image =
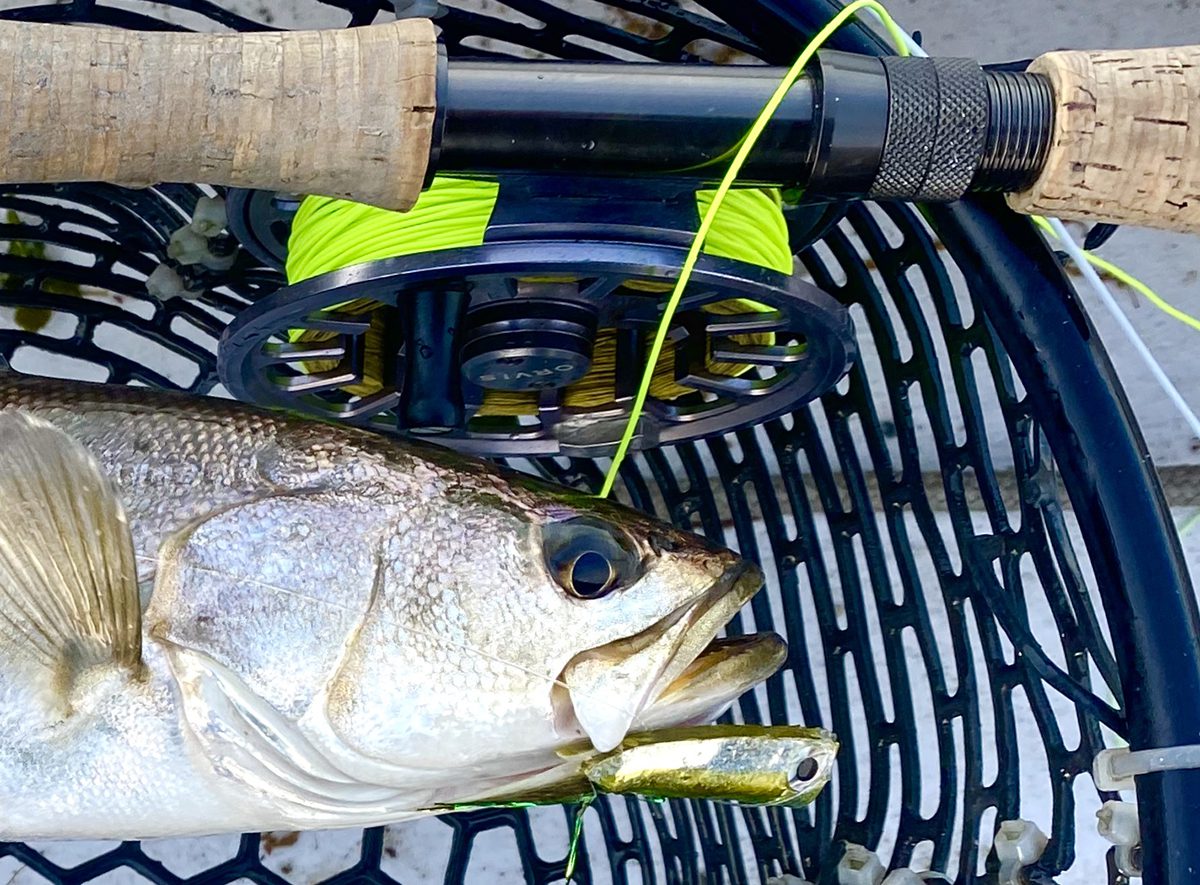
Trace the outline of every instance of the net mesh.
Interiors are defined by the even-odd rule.
[[[729,632],[774,629],[790,640],[788,665],[729,714],[734,721],[803,723],[831,728],[843,743],[834,781],[811,808],[762,810],[694,802],[603,799],[586,812],[577,882],[759,883],[772,874],[829,875],[850,842],[877,850],[886,864],[943,871],[959,883],[986,882],[997,866],[990,846],[999,821],[1030,818],[1051,836],[1035,875],[1046,880],[1073,866],[1086,822],[1102,800],[1086,775],[1096,750],[1125,733],[1119,677],[1085,549],[1027,395],[973,292],[969,292],[951,256],[912,208],[861,205],[798,258],[808,278],[852,308],[860,356],[837,389],[790,416],[724,438],[641,454],[627,462],[618,493],[635,506],[740,549],[763,565],[769,585],[733,623]],[[147,294],[145,279],[164,261],[167,241],[208,188],[168,186],[135,191],[100,185],[8,188],[0,203],[0,353],[15,371],[221,394],[215,364],[216,338],[238,309],[283,281],[242,254],[231,271],[186,277],[195,297],[161,300]],[[367,831],[113,844],[0,844],[0,876],[65,883],[146,879],[159,883],[423,881],[548,883],[562,880],[572,809],[479,811]],[[478,1],[437,7],[451,55],[509,54],[724,62],[761,60],[766,54],[740,30],[701,6],[646,0]],[[6,17],[138,27],[238,28],[366,24],[387,13],[378,3],[282,4],[93,2],[7,7]],[[602,464],[559,459],[515,464],[578,488],[599,488]]]

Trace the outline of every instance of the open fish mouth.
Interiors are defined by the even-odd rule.
[[[564,667],[554,696],[557,727],[563,737],[585,734],[600,753],[616,748],[632,729],[647,730],[710,721],[726,709],[737,697],[777,671],[786,657],[786,644],[773,632],[719,640],[714,638],[763,584],[762,572],[750,562],[740,562],[719,578],[705,593],[644,632],[580,653]]]
[[[638,732],[705,724],[716,719],[739,697],[774,674],[786,661],[787,645],[776,633],[763,632],[742,636],[712,640],[702,653],[647,707],[640,712],[634,721],[632,730]]]

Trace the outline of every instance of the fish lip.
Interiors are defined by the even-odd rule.
[[[654,681],[643,710],[653,704],[682,672],[712,649],[717,635],[764,584],[764,574],[757,565],[747,560],[741,560],[717,579],[701,598],[685,607],[683,616],[689,620],[678,642],[684,647],[702,629],[698,635],[703,638],[703,647],[686,659],[682,651],[671,656]]]
[[[684,692],[702,678],[711,682],[714,674],[718,677],[717,682],[730,681],[721,678],[723,670],[752,659],[749,673],[743,675],[739,681],[748,683],[747,688],[757,684],[777,672],[786,661],[787,645],[782,637],[770,630],[753,633],[713,639],[676,679],[663,688],[654,705],[668,702],[675,696]]]
[[[705,649],[655,700],[640,711],[634,722],[633,731],[639,732],[705,725],[719,718],[738,698],[776,673],[787,660],[787,645],[784,639],[771,631],[712,640]]]
[[[719,649],[715,637],[763,585],[763,573],[757,565],[745,560],[737,560],[700,595],[669,614],[643,633],[589,649],[587,653],[602,653],[609,648],[648,648],[659,642],[670,641],[666,658],[651,679],[635,708],[631,708],[635,721],[644,718],[664,693],[677,687],[676,682],[695,662]],[[556,730],[563,735],[584,732],[574,708],[574,700],[564,681],[571,664],[567,664],[559,678],[560,690],[554,692]],[[761,667],[751,684],[742,683],[735,693],[729,694],[729,685],[739,680],[730,680],[723,692],[713,696],[719,702],[705,709],[714,709],[713,716],[718,715],[744,691],[771,675],[782,664],[783,654],[771,655],[771,663]],[[759,644],[786,649],[782,640],[774,634],[758,634],[738,638],[743,647]],[[682,621],[685,626],[669,641],[666,636],[677,629]]]

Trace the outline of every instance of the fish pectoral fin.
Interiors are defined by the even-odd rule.
[[[0,595],[0,652],[33,660],[53,674],[56,687],[65,693],[78,670],[95,664],[114,663],[136,671],[141,667],[141,614],[132,534],[116,488],[90,453],[79,442],[47,422],[16,411],[0,414]]]

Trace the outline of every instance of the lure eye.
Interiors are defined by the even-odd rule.
[[[798,764],[794,774],[788,785],[796,790],[801,790],[810,783],[816,777],[819,772],[819,764],[814,758],[808,757],[801,760]]]
[[[552,577],[565,592],[579,599],[590,600],[601,598],[616,590],[629,586],[640,576],[641,564],[629,538],[618,529],[594,518],[581,517],[543,526],[543,541],[547,567]]]

